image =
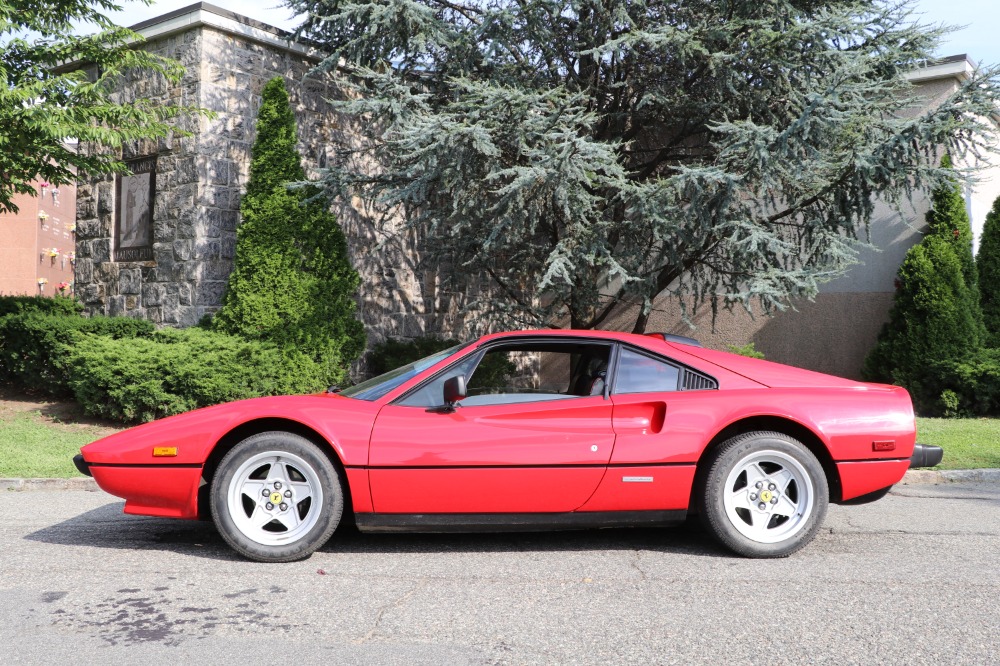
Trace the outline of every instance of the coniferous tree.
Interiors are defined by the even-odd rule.
[[[899,286],[895,295],[889,321],[883,328],[876,347],[865,361],[864,374],[868,380],[892,382],[910,388],[923,377],[927,366],[934,361],[963,358],[980,348],[980,324],[975,315],[967,306],[969,299],[960,262],[946,240],[932,234],[908,251],[898,273]]]
[[[977,290],[978,274],[973,253],[973,235],[965,201],[960,183],[954,178],[950,178],[933,190],[931,196],[931,207],[926,216],[929,234],[934,234],[949,242],[961,264],[964,278],[971,290]],[[941,169],[954,169],[950,156],[946,155],[941,160]]]
[[[279,77],[268,82],[263,89],[247,189],[241,202],[241,223],[237,230],[236,256],[223,304],[212,323],[217,329],[249,338],[270,341],[284,347],[295,347],[320,361],[329,372],[329,381],[334,382],[344,379],[348,363],[362,353],[365,339],[363,327],[355,317],[354,295],[361,280],[349,261],[346,239],[333,214],[314,186],[289,189],[288,184],[305,180],[305,174],[296,146],[297,128],[283,79]]]
[[[964,358],[979,349],[985,338],[978,288],[978,274],[972,254],[972,231],[959,183],[951,177],[931,193],[932,205],[926,216],[928,230],[922,241],[909,250],[898,272],[896,292],[889,320],[880,333],[877,344],[866,360],[862,373],[869,379],[897,383],[912,388],[920,381],[931,361]],[[942,169],[952,169],[951,160],[946,155],[942,160]]]
[[[987,338],[984,344],[993,348],[1000,348],[1000,196],[994,202],[992,208],[985,221],[976,261],[980,282],[980,297]]]
[[[600,327],[623,301],[641,304],[632,328],[643,331],[655,297],[668,292],[680,300],[778,309],[849,267],[856,256],[854,241],[873,220],[874,199],[900,204],[915,189],[929,191],[949,178],[934,157],[944,151],[959,155],[986,146],[1000,92],[996,68],[982,67],[935,108],[924,110],[905,75],[930,60],[942,31],[915,24],[907,0],[584,0],[568,3],[562,0],[286,0],[291,8],[306,17],[298,33],[323,45],[331,54],[320,68],[348,74],[337,80],[351,89],[339,108],[363,126],[377,128],[365,141],[346,145],[324,180],[331,193],[359,198],[376,212],[406,211],[409,224],[426,236],[430,252],[483,275],[504,298],[484,299],[484,307],[513,321]]]

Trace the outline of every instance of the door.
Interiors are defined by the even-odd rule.
[[[374,510],[378,513],[527,513],[572,511],[584,504],[595,491],[604,474],[613,449],[612,402],[606,397],[600,367],[606,368],[610,345],[575,341],[520,341],[493,346],[477,359],[475,370],[459,366],[440,375],[379,412],[371,437],[369,471]],[[452,412],[443,407],[438,387],[449,377],[459,373],[467,375],[468,395]]]

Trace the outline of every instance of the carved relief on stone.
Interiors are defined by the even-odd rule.
[[[132,174],[116,176],[114,261],[148,261],[153,259],[153,206],[156,188],[156,156],[149,156],[126,162]]]

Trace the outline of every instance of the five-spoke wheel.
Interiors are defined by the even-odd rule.
[[[823,469],[816,457],[800,442],[784,434],[772,432],[753,432],[730,439],[710,454],[696,500],[704,524],[719,541],[736,552],[751,557],[784,557],[801,548],[813,538],[827,510],[829,490]]]
[[[283,562],[304,558],[328,540],[339,522],[343,509],[343,495],[339,478],[329,459],[312,443],[299,436],[283,432],[268,432],[252,436],[236,445],[222,460],[212,483],[212,515],[218,529],[226,541],[241,554],[258,561]]]

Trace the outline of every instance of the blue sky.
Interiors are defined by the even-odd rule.
[[[925,23],[965,26],[946,38],[939,51],[939,55],[949,55],[965,53],[981,64],[1000,64],[1000,39],[997,34],[1000,29],[1000,3],[995,0],[917,0],[914,7],[921,15],[920,20]],[[281,28],[292,29],[298,22],[291,18],[288,10],[280,6],[280,0],[210,0],[216,5]],[[195,0],[159,0],[149,7],[141,3],[122,0],[125,10],[112,18],[121,25],[132,25],[143,20],[192,4]]]

